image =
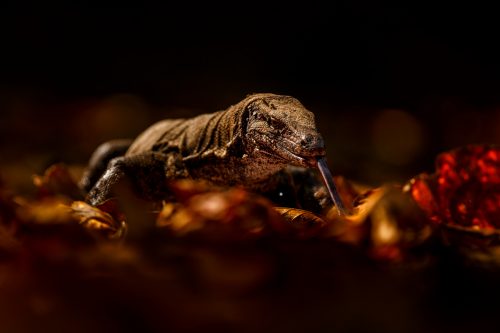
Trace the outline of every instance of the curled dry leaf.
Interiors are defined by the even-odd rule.
[[[22,224],[52,225],[57,224],[73,224],[78,223],[90,229],[113,230],[119,229],[120,223],[116,222],[112,215],[106,212],[100,207],[94,207],[82,201],[76,201],[72,202],[55,198],[50,198],[37,201],[28,201],[20,197],[15,199],[18,205],[17,215]]]
[[[327,224],[323,219],[308,211],[293,208],[278,207],[274,209],[281,215],[282,219],[271,221],[274,231],[278,233],[278,235],[298,239],[308,239],[316,237],[322,237],[326,235],[326,230]]]
[[[116,220],[113,216],[102,209],[103,207],[94,207],[82,201],[76,201],[71,204],[71,211],[73,215],[83,227],[90,231],[105,235],[108,239],[120,239],[124,238],[127,229],[126,224],[124,219]],[[111,209],[114,205],[110,203],[103,203],[104,207]]]
[[[18,204],[17,215],[18,218],[23,225],[31,224],[38,225],[44,225],[67,224],[71,223],[75,221],[68,201],[60,198],[48,198],[36,201],[28,201],[20,197],[16,197],[16,203]]]
[[[57,196],[36,201],[27,201],[20,198],[16,198],[16,202],[18,203],[17,216],[18,221],[15,232],[15,237],[21,242],[21,249],[20,254],[22,259],[30,262],[39,264],[48,262],[53,263],[71,260],[82,248],[87,247],[95,243],[94,239],[78,224],[68,201],[61,200]]]
[[[37,175],[33,176],[33,181],[38,190],[38,195],[42,198],[56,196],[64,196],[76,200],[82,200],[83,198],[82,193],[78,186],[72,177],[67,167],[63,164],[54,164],[46,170],[43,176]]]
[[[165,203],[159,215],[157,221],[157,226],[165,228],[170,231],[176,236],[195,235],[205,239],[230,241],[235,240],[253,239],[261,237],[270,233],[270,222],[281,218],[266,199],[237,188],[233,188],[222,192],[210,192],[195,194],[185,198],[183,203]],[[182,186],[186,186],[190,182],[184,181]],[[196,186],[194,182],[188,186]]]
[[[356,200],[352,214],[344,217],[338,216],[334,207],[327,213],[327,218],[330,223],[330,235],[341,241],[366,246],[370,254],[378,259],[397,260],[402,259],[407,251],[424,243],[432,235],[432,230],[422,212],[408,195],[402,192],[399,186],[386,185],[382,187],[368,191]]]

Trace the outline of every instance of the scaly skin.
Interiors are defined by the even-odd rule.
[[[254,94],[225,110],[188,119],[163,120],[151,126],[133,141],[122,157],[116,157],[120,152],[124,152],[129,143],[120,140],[117,145],[108,143],[96,150],[86,173],[81,182],[83,188],[89,192],[87,200],[95,206],[116,195],[115,190],[118,184],[127,179],[140,197],[150,200],[160,200],[168,194],[167,183],[169,179],[182,178],[204,179],[214,184],[228,186],[241,185],[253,191],[264,193],[272,193],[274,189],[287,183],[290,188],[291,177],[282,172],[287,166],[310,168],[314,167],[318,158],[325,155],[324,142],[316,127],[313,114],[293,97],[270,94]],[[321,186],[319,181],[311,186]]]

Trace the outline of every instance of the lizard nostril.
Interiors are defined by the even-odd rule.
[[[320,136],[308,134],[309,135],[303,135],[301,138],[301,145],[309,149],[323,148],[324,144],[323,140]]]
[[[314,142],[314,137],[311,135],[303,135],[301,139],[301,143],[305,145],[309,145]]]

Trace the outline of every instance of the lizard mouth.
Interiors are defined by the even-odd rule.
[[[274,158],[277,158],[288,164],[310,168],[311,167],[315,167],[317,163],[317,159],[326,155],[325,148],[321,145],[310,147],[305,147],[297,143],[292,139],[284,137],[276,138],[261,133],[257,142],[259,142],[259,151],[264,154]]]
[[[324,148],[320,148],[305,150],[301,150],[302,147],[298,145],[291,147],[280,143],[276,145],[278,149],[275,151],[278,155],[286,160],[290,164],[298,164],[298,166],[308,167],[308,168],[316,166],[318,158],[325,156],[325,152]],[[300,149],[300,153],[296,152]]]

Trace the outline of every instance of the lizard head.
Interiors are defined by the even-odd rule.
[[[246,130],[247,151],[252,155],[267,159],[271,162],[307,167],[314,167],[318,158],[325,155],[324,142],[316,127],[314,114],[306,109],[298,100],[292,97],[272,94],[258,94],[249,96],[247,105],[248,119]]]

